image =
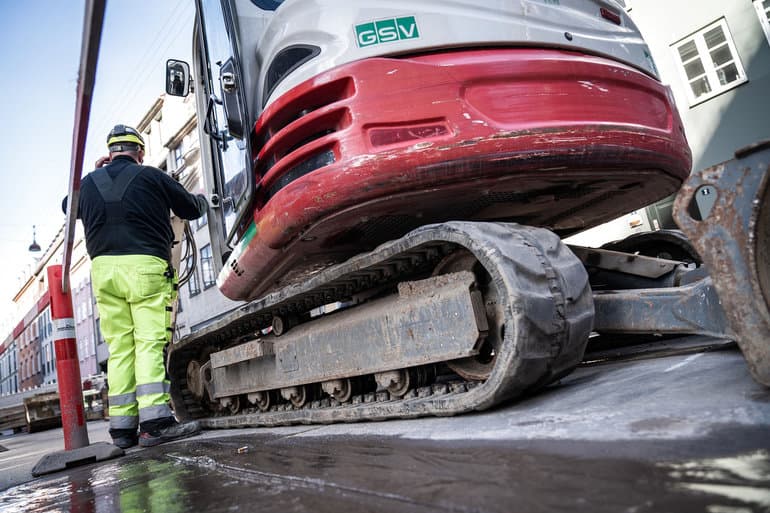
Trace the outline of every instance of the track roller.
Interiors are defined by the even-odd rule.
[[[415,367],[379,373],[375,375],[375,379],[380,388],[385,388],[392,396],[399,397],[403,397],[410,390],[429,385],[435,381],[436,377],[436,367],[432,365]]]
[[[240,411],[241,407],[241,402],[239,396],[232,396],[228,397],[219,399],[219,403],[222,408],[227,410],[231,414],[236,414]]]
[[[261,412],[268,411],[272,406],[278,402],[278,395],[276,391],[271,390],[269,391],[263,391],[252,393],[247,395],[247,399],[249,403],[257,406]]]
[[[347,378],[326,381],[321,384],[323,391],[340,403],[344,403],[350,401],[353,396],[363,393],[374,391],[376,388],[376,384],[374,380],[371,376]]]
[[[281,396],[292,404],[296,408],[301,408],[312,401],[314,401],[318,396],[318,386],[314,384],[308,384],[306,385],[302,385],[283,388],[280,391]]]

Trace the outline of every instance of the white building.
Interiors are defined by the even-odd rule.
[[[204,193],[199,159],[200,149],[194,100],[192,95],[185,98],[169,97],[162,95],[153,104],[136,127],[142,133],[146,143],[145,164],[153,165],[176,176],[186,189],[194,193]],[[189,233],[192,237],[180,237],[180,245],[176,249],[181,252],[178,270],[180,278],[189,277],[186,282],[180,284],[178,298],[178,308],[175,327],[175,337],[181,337],[204,326],[241,304],[230,300],[221,294],[217,288],[206,216],[189,222]]]
[[[693,155],[693,170],[701,170],[733,158],[735,150],[763,139],[770,139],[770,4],[769,0],[621,0],[647,42],[663,82],[672,88]],[[575,244],[595,245],[624,237],[635,232],[661,228],[675,228],[671,213],[673,197],[570,239]]]

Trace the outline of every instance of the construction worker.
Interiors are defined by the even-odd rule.
[[[197,422],[177,423],[169,406],[169,386],[164,365],[164,348],[170,340],[171,305],[176,296],[176,273],[170,262],[173,233],[170,222],[170,210],[182,218],[192,220],[205,214],[208,207],[205,196],[191,194],[167,174],[155,167],[143,166],[145,141],[136,130],[124,125],[116,125],[106,138],[110,156],[97,160],[97,169],[85,176],[81,185],[78,215],[84,226],[87,252],[92,260],[91,279],[100,317],[100,327],[109,349],[108,365],[110,434],[116,446],[126,448],[136,445],[147,447],[197,434],[201,430]]]

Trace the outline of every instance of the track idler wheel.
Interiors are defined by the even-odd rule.
[[[438,275],[462,271],[468,271],[473,272],[476,278],[476,285],[482,293],[489,327],[488,335],[479,343],[477,355],[448,362],[447,365],[456,373],[467,380],[482,381],[488,378],[495,364],[495,360],[504,337],[504,315],[499,299],[499,293],[490,276],[471,252],[467,250],[460,250],[448,256],[438,264],[433,274]]]
[[[187,366],[186,377],[187,387],[194,398],[200,401],[204,398],[204,393],[205,389],[201,374],[201,363],[197,360],[190,360]]]

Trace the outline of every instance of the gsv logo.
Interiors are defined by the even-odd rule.
[[[355,26],[356,37],[358,46],[363,47],[371,46],[376,44],[408,39],[414,39],[419,37],[419,30],[414,16],[408,16],[406,17],[394,18],[365,23]]]

